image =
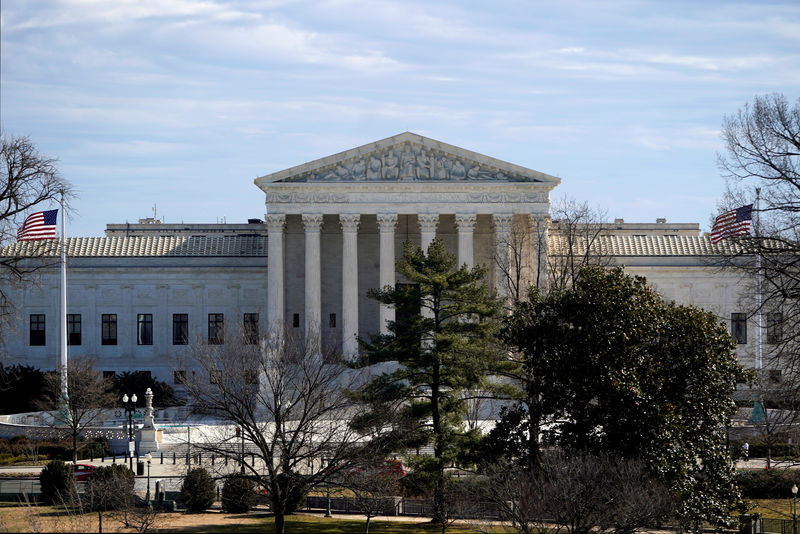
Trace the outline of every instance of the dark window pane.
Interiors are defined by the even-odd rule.
[[[137,345],[153,345],[153,323],[152,314],[137,314]]]
[[[329,327],[332,328],[336,328],[336,315],[335,313],[331,313],[330,315],[329,313]]]
[[[101,319],[102,323],[101,342],[102,345],[117,345],[117,314],[102,314]]]
[[[188,314],[173,314],[173,339],[172,341],[173,345],[184,345],[188,344]]]
[[[179,385],[183,385],[186,381],[186,371],[184,370],[175,370],[174,373],[174,384]]]
[[[766,326],[767,332],[767,344],[777,344],[781,342],[783,337],[783,333],[782,329],[783,325],[783,314],[779,312],[767,313],[767,322]]]
[[[255,313],[245,313],[243,317],[243,328],[244,342],[247,344],[257,344],[259,336],[259,314]]]
[[[731,336],[735,339],[738,344],[747,344],[747,335],[746,314],[742,313],[731,313]]]
[[[224,314],[218,313],[208,314],[208,344],[224,344]]]
[[[31,346],[46,346],[45,314],[30,314],[30,321],[29,342]]]
[[[297,329],[300,325],[300,314],[298,313],[294,313],[292,319],[292,326]]]
[[[68,344],[77,346],[81,345],[81,314],[67,314],[67,322]]]

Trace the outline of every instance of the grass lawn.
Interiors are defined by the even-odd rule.
[[[756,506],[749,513],[757,513],[764,517],[771,518],[792,519],[792,499],[753,499],[749,501]]]
[[[65,512],[63,508],[44,505],[24,506],[11,503],[0,503],[0,532],[32,532],[36,531],[85,532],[98,532],[97,513],[91,513],[83,515]],[[262,512],[252,512],[248,514],[229,514],[217,511],[204,513],[162,513],[152,530],[177,533],[187,532],[264,533],[274,532],[274,521],[272,515]],[[332,518],[298,515],[286,517],[286,533],[356,534],[364,531],[364,520]],[[428,523],[372,520],[370,524],[370,533],[381,534],[424,533],[441,533],[440,527]],[[127,528],[111,513],[103,513],[103,532],[134,532],[133,528]],[[458,534],[476,533],[473,529],[459,525],[447,529],[447,533]],[[502,533],[504,529],[498,527],[497,532]]]

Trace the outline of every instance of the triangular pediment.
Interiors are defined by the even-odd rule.
[[[560,182],[559,178],[506,162],[412,133],[407,132],[258,178],[254,181],[260,186],[272,183],[356,182],[537,182],[556,185]]]

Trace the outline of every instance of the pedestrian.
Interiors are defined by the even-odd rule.
[[[745,441],[742,446],[742,455],[745,462],[749,461],[749,442]]]

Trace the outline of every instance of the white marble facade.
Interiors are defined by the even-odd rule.
[[[351,357],[358,353],[357,337],[384,330],[386,321],[393,319],[392,310],[364,298],[367,289],[395,284],[394,266],[406,239],[426,248],[437,235],[458,256],[460,263],[494,265],[494,244],[506,242],[512,217],[545,218],[549,211],[549,192],[560,183],[560,179],[410,133],[405,133],[254,180],[266,195],[266,220],[270,237],[268,324],[291,323],[298,312],[307,332],[321,337],[314,344],[341,342],[342,353]]]
[[[190,335],[201,342],[207,335],[209,314],[223,314],[226,326],[242,325],[244,314],[257,317],[261,333],[277,323],[304,330],[312,344],[337,347],[350,357],[357,352],[356,336],[368,336],[384,329],[394,312],[365,297],[367,290],[400,282],[394,270],[405,240],[424,247],[437,236],[462,264],[489,266],[490,284],[503,292],[494,271],[495,257],[507,252],[502,246],[513,223],[546,224],[550,193],[561,181],[557,178],[410,133],[405,133],[255,179],[265,198],[266,220],[246,225],[109,225],[106,238],[72,238],[69,247],[69,312],[81,316],[82,344],[70,347],[70,355],[93,356],[102,371],[149,370],[172,385],[176,358],[189,348],[173,343],[173,322],[175,314],[187,315]],[[634,274],[643,274],[669,299],[710,309],[726,322],[734,312],[748,311],[743,281],[735,274],[720,272],[691,250],[669,255],[622,247],[614,262]],[[58,363],[58,271],[45,269],[37,283],[16,292],[13,298],[20,304],[19,322],[3,352],[4,363],[25,363],[48,370]],[[690,240],[693,247],[705,241],[696,225],[673,225],[666,231],[661,219],[655,225],[615,224],[614,233],[660,235],[662,239]],[[29,318],[33,314],[46,316],[46,344],[33,347],[29,342]],[[101,344],[101,315],[114,314],[119,322],[116,345]],[[139,345],[136,335],[138,315],[152,316],[153,344]],[[752,365],[752,322],[748,342],[739,348],[741,362]],[[531,251],[531,257],[544,257],[548,251]]]

